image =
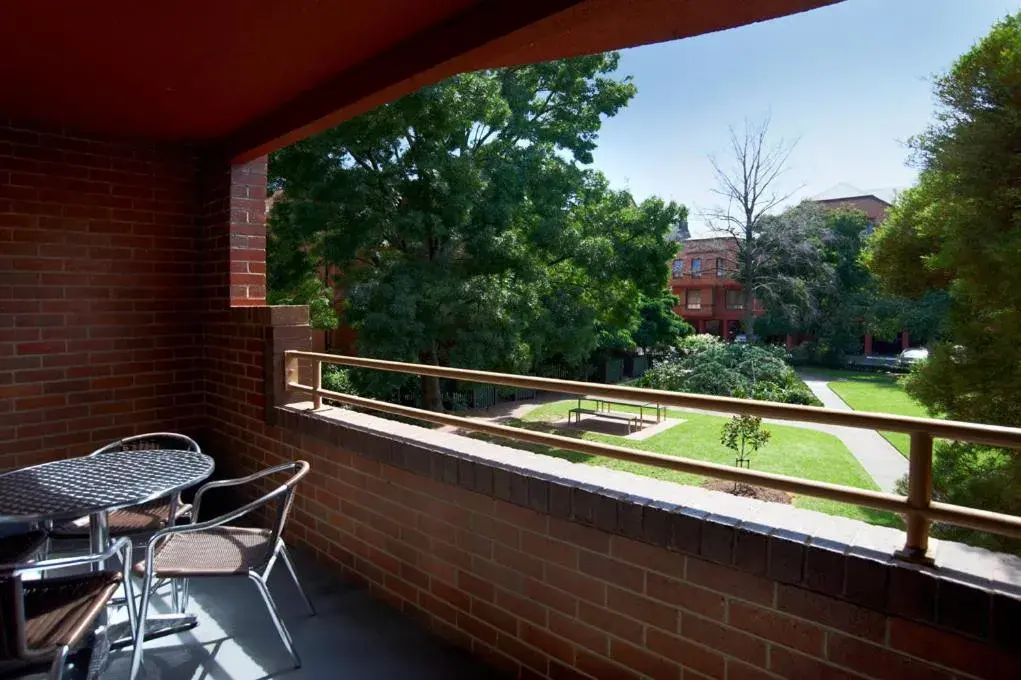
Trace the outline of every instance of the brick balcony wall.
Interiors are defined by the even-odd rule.
[[[387,421],[341,411],[376,423],[366,429],[280,408],[276,426],[256,427],[236,414],[223,430],[233,447],[245,447],[246,457],[231,459],[251,470],[293,458],[309,459],[313,466],[296,504],[288,538],[445,639],[466,648],[514,677],[583,678],[942,678],[1021,678],[1021,657],[1013,641],[1021,602],[880,560],[860,559],[716,523],[710,518],[667,512],[634,499],[441,451],[426,435],[390,436]],[[470,448],[493,446],[471,441]]]
[[[122,435],[156,429],[195,431],[201,418],[199,289],[197,249],[196,156],[190,148],[93,137],[0,119],[0,469],[75,455]]]

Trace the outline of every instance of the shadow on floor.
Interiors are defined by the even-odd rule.
[[[301,669],[294,669],[253,584],[242,578],[193,580],[193,599],[188,611],[199,616],[199,627],[181,634],[149,642],[145,647],[143,679],[152,680],[257,680],[280,678],[289,680],[336,679],[454,679],[495,678],[501,676],[464,651],[451,646],[418,627],[416,623],[372,598],[368,592],[352,586],[298,553],[294,556],[305,588],[317,608],[318,615],[310,618],[283,567],[275,569],[268,584],[304,663]],[[110,665],[103,679],[124,680],[129,675],[130,649],[111,653]],[[167,604],[159,602],[156,611],[167,611]]]

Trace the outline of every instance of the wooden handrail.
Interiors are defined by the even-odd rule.
[[[903,513],[907,518],[907,540],[899,558],[927,564],[929,525],[933,520],[1021,539],[1021,517],[979,510],[932,501],[932,439],[939,438],[1021,449],[1021,429],[981,424],[863,412],[849,412],[815,407],[509,374],[292,350],[285,351],[286,389],[311,394],[315,409],[320,407],[323,397],[353,406],[577,452],[630,461],[878,509]],[[332,391],[321,387],[321,363],[349,366],[578,395],[591,395],[609,399],[642,400],[670,406],[865,429],[911,433],[908,497],[715,464],[688,458],[643,452],[629,448],[496,424]],[[298,360],[312,360],[313,385],[299,383]]]

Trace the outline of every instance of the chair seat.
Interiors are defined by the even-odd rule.
[[[44,532],[33,531],[25,533],[8,536],[0,538],[0,564],[14,564],[26,562],[39,551],[46,539]]]
[[[25,627],[27,646],[34,651],[42,651],[77,643],[109,601],[121,582],[121,575],[116,572],[103,572],[24,582]]]
[[[108,523],[111,536],[116,536],[157,530],[165,527],[170,513],[170,499],[162,499],[145,504],[116,510],[109,514]],[[85,517],[55,526],[50,534],[57,538],[74,538],[88,536],[90,531],[89,517]],[[192,507],[189,503],[178,505],[177,519],[190,514]]]
[[[154,576],[161,578],[241,575],[264,566],[271,557],[273,550],[271,531],[262,529],[224,526],[198,532],[173,534],[158,548],[154,558]],[[145,561],[135,564],[134,572],[145,575]]]

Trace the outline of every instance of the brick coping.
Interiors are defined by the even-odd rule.
[[[931,624],[981,639],[1002,636],[1002,626],[994,623],[1021,612],[1021,558],[949,541],[930,540],[936,568],[903,564],[892,557],[903,546],[904,532],[854,520],[645,477],[631,473],[581,464],[333,406],[314,412],[310,401],[277,407],[279,425],[330,442],[352,452],[561,518],[835,597],[879,611]]]

